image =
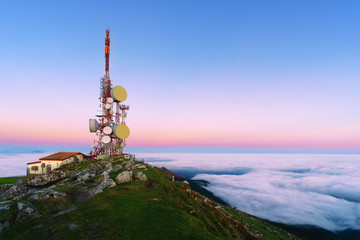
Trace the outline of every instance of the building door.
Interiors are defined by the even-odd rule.
[[[48,164],[46,167],[46,173],[50,173],[51,171],[51,164]]]

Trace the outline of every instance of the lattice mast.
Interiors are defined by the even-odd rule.
[[[107,28],[106,32],[105,45],[105,72],[104,77],[100,79],[100,100],[101,114],[95,116],[99,119],[90,119],[89,124],[90,132],[95,132],[99,139],[94,141],[92,156],[94,160],[98,154],[106,154],[111,156],[123,154],[125,145],[125,139],[129,136],[130,132],[129,128],[125,125],[125,120],[129,107],[121,103],[127,99],[127,92],[123,87],[119,86],[112,87],[112,81],[110,80],[109,69],[110,43],[110,32]],[[112,111],[115,104],[116,112]]]

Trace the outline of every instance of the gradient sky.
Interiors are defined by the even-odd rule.
[[[110,76],[115,83],[124,86],[128,92],[128,98],[125,103],[130,105],[127,121],[131,131],[127,146],[138,147],[206,147],[252,149],[355,151],[360,152],[360,22],[360,1],[217,1],[213,0],[151,1],[71,1],[2,1],[0,9],[0,97],[1,105],[0,144],[90,145],[95,137],[88,129],[88,119],[94,117],[98,110],[99,80],[104,72],[104,45],[105,29],[109,27],[111,34]]]

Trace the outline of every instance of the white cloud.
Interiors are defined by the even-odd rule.
[[[152,158],[152,164],[166,167],[174,171],[192,171],[198,173],[193,179],[201,179],[210,182],[207,189],[238,209],[259,217],[287,224],[306,224],[315,225],[333,231],[343,230],[348,228],[360,230],[360,155],[331,155],[309,154],[194,154],[153,153],[149,154],[136,154],[141,158]]]
[[[52,153],[22,153],[20,154],[0,154],[0,177],[19,176],[25,176],[26,174],[27,163],[30,162],[38,161],[39,159],[40,158],[48,155]]]

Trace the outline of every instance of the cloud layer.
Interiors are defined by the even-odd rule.
[[[27,164],[25,163],[37,161],[41,158],[52,153],[9,153],[3,154],[5,153],[0,153],[0,177],[18,176],[22,176],[26,175],[26,172]]]
[[[169,154],[163,154],[153,153],[151,154],[136,154],[155,165],[182,172],[191,171],[194,179],[206,180],[210,182],[207,189],[233,206],[241,210],[259,217],[287,224],[306,224],[315,225],[333,231],[343,230],[348,228],[360,230],[360,155],[330,155],[308,154]]]
[[[360,230],[360,155],[331,155],[309,154],[239,154],[167,153],[137,153],[137,159],[142,158],[154,165],[168,168],[185,176],[209,181],[207,189],[238,209],[259,217],[287,224],[308,224],[318,226],[333,231],[343,230],[348,228]],[[49,153],[0,153],[0,177],[26,175],[26,162],[36,161],[40,158],[49,154]]]

